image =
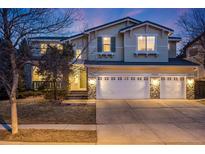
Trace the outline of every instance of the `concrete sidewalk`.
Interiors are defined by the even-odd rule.
[[[66,130],[96,130],[96,125],[90,125],[86,124],[88,125],[84,124],[80,125],[76,124],[22,124],[24,125],[19,125],[19,128],[22,129],[51,129]],[[0,128],[1,130],[10,127],[10,125],[2,124],[0,124]]]

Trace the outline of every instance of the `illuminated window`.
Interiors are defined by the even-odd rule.
[[[75,56],[77,60],[78,59],[82,59],[82,56],[81,51],[82,50],[78,49],[77,48]]]
[[[111,50],[111,38],[109,37],[103,37],[103,52],[110,52]]]
[[[39,75],[38,72],[38,67],[33,67],[32,76],[32,81],[43,81],[43,76]]]
[[[57,45],[54,43],[50,43],[49,46],[51,47],[55,47]]]
[[[45,54],[48,46],[46,45],[48,44],[43,43],[41,44],[40,45],[40,50],[41,54]]]
[[[155,49],[155,44],[156,40],[155,36],[138,36],[137,39],[137,50],[140,51],[154,51]]]
[[[59,50],[63,50],[63,48],[62,44],[57,44],[57,49]]]
[[[141,51],[145,51],[146,49],[146,37],[144,36],[138,36],[137,43],[138,41],[138,49],[136,50]]]
[[[147,36],[147,51],[154,51],[155,49],[155,37],[153,36]]]

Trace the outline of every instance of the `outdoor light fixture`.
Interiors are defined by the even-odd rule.
[[[187,79],[188,86],[189,85],[193,85],[194,83],[194,79]]]
[[[96,80],[94,79],[89,79],[89,81],[88,81],[90,85],[95,85],[96,84]]]
[[[152,79],[151,82],[154,86],[158,86],[160,82],[159,79]]]

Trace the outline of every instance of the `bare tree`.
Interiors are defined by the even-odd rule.
[[[60,11],[57,9],[12,9],[4,8],[0,10],[0,36],[1,40],[0,55],[0,65],[1,63],[0,72],[0,79],[8,94],[11,106],[11,112],[12,134],[18,133],[18,120],[17,116],[16,95],[18,84],[19,72],[25,64],[32,62],[27,57],[23,56],[18,57],[18,55],[22,55],[17,50],[20,42],[25,38],[34,35],[42,34],[46,34],[58,31],[65,27],[70,27],[79,17],[78,10],[74,9],[60,9]]]
[[[199,43],[202,47],[204,49],[203,53],[205,50],[205,9],[191,9],[191,10],[187,12],[178,18],[177,24],[181,30],[181,33],[184,39],[183,42],[184,45],[192,41],[197,38]]]
[[[68,86],[67,85],[68,75],[71,70],[71,66],[69,62],[73,61],[74,55],[73,45],[68,42],[64,44],[63,44],[62,48],[59,49],[57,46],[51,46],[49,45],[45,54],[41,56],[41,60],[40,58],[39,63],[38,69],[39,68],[37,73],[43,76],[46,82],[47,81],[51,81],[53,84],[52,88],[53,92],[54,100],[57,100],[57,94],[58,90],[57,83],[60,82],[62,83],[62,88],[63,90],[67,90]]]

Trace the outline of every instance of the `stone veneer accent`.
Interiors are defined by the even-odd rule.
[[[96,78],[94,77],[89,77],[88,80],[88,98],[91,99],[96,99]],[[93,82],[95,83],[92,83]]]
[[[190,84],[189,85],[188,80],[192,79],[190,80],[194,80],[194,78],[187,78],[186,83],[186,98],[189,99],[194,99],[195,97],[195,89],[194,91],[195,87],[195,82],[192,83],[194,84]]]
[[[160,78],[158,77],[151,77],[150,80],[150,98],[153,99],[159,99],[160,97]]]

